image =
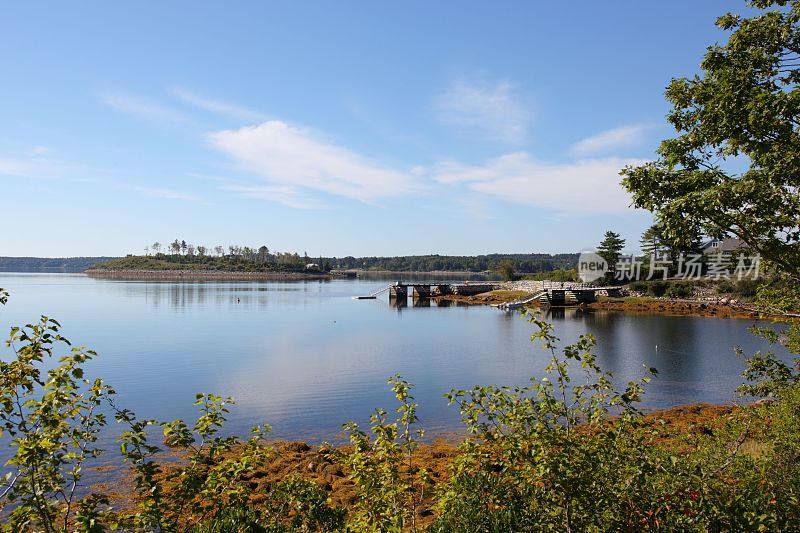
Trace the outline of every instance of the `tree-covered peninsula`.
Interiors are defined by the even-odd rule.
[[[328,273],[334,270],[351,270],[405,272],[450,272],[495,273],[504,265],[510,265],[517,274],[531,274],[573,269],[577,263],[578,253],[547,254],[542,253],[492,254],[470,256],[422,255],[387,257],[334,257],[310,256],[306,253],[272,251],[268,246],[218,246],[210,247],[188,243],[184,240],[176,239],[167,246],[157,242],[145,248],[145,255],[133,255],[101,262],[90,268],[94,271],[176,271],[239,272]]]

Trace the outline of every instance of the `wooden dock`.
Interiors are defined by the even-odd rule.
[[[499,283],[481,282],[441,283],[443,282],[425,283],[417,282],[411,283],[395,282],[370,294],[361,296],[354,296],[354,299],[375,299],[384,292],[388,292],[390,299],[406,299],[409,295],[416,299],[422,299],[448,295],[458,295],[469,296],[491,291],[499,288]]]
[[[594,302],[599,294],[613,296],[619,294],[620,288],[612,286],[596,287],[585,284],[568,282],[560,283],[544,282],[535,291],[521,299],[493,306],[502,309],[513,309],[527,305],[534,304],[558,307],[583,305]],[[471,296],[488,292],[499,289],[502,284],[489,282],[431,283],[406,283],[398,281],[381,288],[371,294],[352,297],[356,299],[375,299],[384,292],[388,292],[390,302],[396,300],[405,300],[410,296],[416,300],[421,300],[449,295]]]

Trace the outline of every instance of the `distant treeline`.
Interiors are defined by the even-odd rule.
[[[111,257],[81,257],[59,258],[17,257],[0,257],[0,271],[5,272],[66,272],[71,273],[82,272],[97,263],[108,261],[117,258]]]
[[[134,268],[158,270],[172,268],[197,268],[215,270],[268,270],[285,271],[304,270],[308,264],[313,264],[312,270],[327,271],[331,269],[350,269],[427,272],[432,271],[461,271],[476,272],[495,271],[502,262],[511,260],[517,273],[534,273],[574,269],[577,263],[578,254],[493,254],[474,256],[454,256],[432,255],[388,257],[310,257],[305,255],[261,252],[254,248],[251,253],[232,253],[216,256],[206,255],[158,254],[154,256],[130,256],[123,258],[101,257],[47,258],[23,257],[0,257],[0,271],[31,272],[82,272],[97,264],[112,261],[106,268]]]
[[[406,271],[467,271],[474,272],[495,271],[504,260],[513,262],[515,271],[519,273],[528,273],[547,272],[560,269],[568,270],[576,267],[579,254],[573,253],[565,254],[493,254],[473,256],[449,256],[435,255],[384,257],[370,257],[358,258],[354,257],[334,258],[327,259],[335,269],[352,269]]]
[[[162,243],[157,241],[145,247],[145,257],[154,257],[160,262],[190,264],[206,269],[230,270],[231,262],[259,270],[271,270],[276,266],[289,269],[310,267],[323,271],[349,269],[428,272],[433,271],[463,271],[474,272],[497,271],[502,264],[518,273],[536,273],[557,270],[567,270],[577,267],[578,254],[495,254],[472,256],[453,256],[431,255],[385,257],[320,257],[270,250],[268,246],[228,245],[205,246],[177,238],[170,242]],[[117,268],[119,264],[113,264],[111,268]]]

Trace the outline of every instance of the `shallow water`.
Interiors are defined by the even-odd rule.
[[[92,279],[79,274],[0,274],[0,286],[12,292],[8,306],[0,309],[0,329],[36,320],[42,312],[60,321],[67,339],[95,349],[100,357],[88,368],[88,375],[102,377],[118,391],[117,403],[151,419],[191,418],[195,393],[203,391],[232,396],[237,400],[228,429],[241,435],[254,423],[270,422],[276,437],[338,440],[343,422],[353,419],[364,423],[375,406],[391,407],[392,396],[384,384],[387,377],[398,372],[414,384],[422,422],[429,434],[459,430],[458,413],[441,396],[452,387],[469,387],[476,384],[518,385],[541,373],[548,355],[529,341],[533,327],[517,315],[488,307],[438,306],[429,302],[400,308],[390,305],[386,296],[375,300],[354,301],[351,296],[370,293],[388,282],[377,280],[346,280],[326,282],[141,282]],[[644,404],[652,408],[692,402],[725,402],[733,400],[744,364],[732,351],[735,344],[750,353],[766,345],[748,332],[753,320],[627,315],[615,312],[568,310],[550,315],[558,337],[572,343],[582,332],[596,335],[598,362],[622,383],[643,375],[643,365],[657,367],[659,375],[650,386]]]

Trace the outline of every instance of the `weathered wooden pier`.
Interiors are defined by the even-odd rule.
[[[390,298],[404,298],[408,296],[410,289],[412,297],[417,298],[428,298],[446,295],[456,295],[469,296],[491,291],[499,287],[499,284],[483,283],[462,283],[458,284],[446,283],[418,283],[406,284],[398,282],[389,286],[389,294]]]
[[[500,283],[445,283],[439,282],[429,283],[415,282],[411,283],[395,282],[368,295],[355,297],[355,299],[374,299],[384,292],[388,292],[390,299],[397,299],[406,298],[410,295],[414,298],[429,298],[447,295],[456,295],[469,296],[488,292],[499,288]]]
[[[527,305],[534,304],[557,307],[582,305],[594,302],[598,295],[614,296],[619,294],[620,288],[612,286],[602,287],[596,287],[581,283],[566,282],[562,283],[548,282],[531,282],[536,284],[531,290],[530,294],[518,300],[493,305],[501,309],[513,309]],[[481,282],[441,283],[443,282],[425,283],[418,282],[406,283],[400,281],[388,285],[368,295],[353,297],[357,299],[375,299],[384,292],[388,292],[390,301],[405,301],[409,295],[416,300],[420,300],[449,295],[471,296],[496,290],[502,287],[502,283]]]

